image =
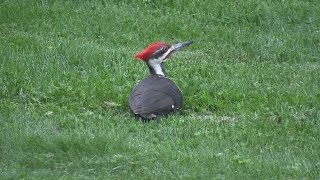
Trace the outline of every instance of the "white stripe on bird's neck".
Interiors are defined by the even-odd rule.
[[[162,69],[161,64],[162,61],[159,59],[150,59],[148,62],[148,63],[155,72],[155,74],[163,76],[165,76],[165,75]]]

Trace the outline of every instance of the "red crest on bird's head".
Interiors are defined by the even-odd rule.
[[[135,57],[143,61],[148,61],[153,54],[158,50],[163,47],[169,47],[170,45],[170,44],[163,42],[158,42],[151,44],[146,48],[137,54]]]

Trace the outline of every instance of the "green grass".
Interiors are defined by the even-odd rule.
[[[79,2],[75,1],[33,0],[10,1],[2,0],[0,7],[0,179],[103,179],[107,178],[122,179],[265,179],[320,179],[320,20],[320,6],[317,0],[302,1],[242,0],[237,1],[207,0],[184,1],[180,0],[158,0],[121,1],[109,0]],[[178,42],[190,39],[195,42],[191,46],[176,54],[166,64],[168,75],[178,84],[184,95],[184,108],[180,113],[161,120],[144,123],[136,120],[129,112],[127,100],[132,88],[142,79],[148,75],[148,70],[142,62],[134,59],[134,55],[154,41]]]

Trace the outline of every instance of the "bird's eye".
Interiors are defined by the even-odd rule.
[[[160,52],[164,50],[164,47],[162,47],[156,51],[156,53]]]
[[[154,55],[157,55],[155,56],[160,55],[166,52],[168,48],[169,47],[164,47],[166,46],[162,47],[155,52]]]
[[[157,58],[163,55],[168,49],[168,47],[164,46],[158,49],[158,50],[153,53],[152,58]]]
[[[165,45],[164,47],[162,47],[157,51],[159,52],[163,52],[167,50],[168,49]]]
[[[169,47],[165,46],[161,48],[161,51],[167,51],[169,49],[167,48]]]

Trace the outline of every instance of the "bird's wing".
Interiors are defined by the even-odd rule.
[[[150,89],[145,89],[134,93],[134,94],[130,99],[130,104],[132,111],[136,114],[140,114],[151,113],[155,114],[159,113],[163,111],[168,111],[172,110],[175,106],[174,105],[175,103],[172,98],[166,94],[159,91],[154,90]]]
[[[136,114],[144,115],[144,114],[148,115],[152,114],[157,115],[164,115],[176,110],[180,108],[182,104],[182,95],[180,90],[175,83],[170,80],[166,78],[161,77],[152,77],[152,76],[140,82],[136,88],[132,91],[129,101],[130,107],[133,113]]]

